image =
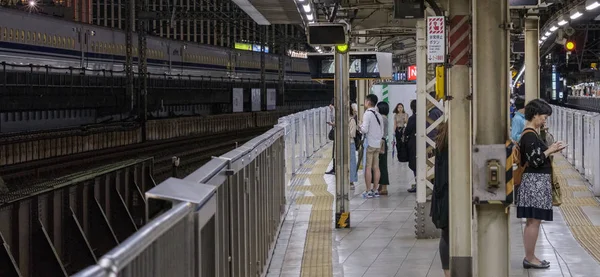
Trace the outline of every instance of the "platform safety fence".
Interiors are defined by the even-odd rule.
[[[80,277],[106,277],[110,276],[135,277],[173,276],[230,277],[265,276],[286,210],[288,177],[298,172],[303,163],[328,142],[327,135],[330,129],[325,123],[331,119],[331,110],[327,107],[308,110],[280,118],[279,123],[270,130],[222,156],[216,157],[183,179],[169,178],[145,194],[146,214],[150,222],[98,260],[96,265],[91,266],[73,276]]]
[[[549,118],[548,127],[555,140],[559,140],[564,142],[568,145],[562,153],[567,159],[589,182],[592,190],[595,196],[600,196],[600,159],[598,158],[600,155],[600,113],[579,110],[556,106],[553,105],[553,115]]]

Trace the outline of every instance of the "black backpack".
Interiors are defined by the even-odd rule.
[[[352,118],[354,119],[357,126],[354,139],[355,145],[356,148],[358,149],[361,144],[362,140],[362,133],[360,133],[357,122],[356,117]]]

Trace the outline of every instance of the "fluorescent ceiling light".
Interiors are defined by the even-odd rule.
[[[303,9],[305,13],[310,13],[311,11],[311,9],[310,4],[306,4],[308,5],[303,5]]]
[[[550,29],[551,32],[553,32],[557,30],[559,28],[556,26],[552,26]]]
[[[232,1],[236,4],[249,16],[259,25],[272,25],[248,0],[234,0]]]
[[[543,42],[543,40],[539,40],[539,44],[542,44]]]
[[[568,23],[563,17],[562,20],[561,18],[557,24],[560,26],[562,26]]]
[[[311,13],[307,13],[309,14],[306,14],[307,19],[310,21],[311,21],[315,18],[313,18],[313,14]]]
[[[600,5],[599,1],[589,0],[587,1],[586,2],[586,10],[592,10],[600,6]]]
[[[572,19],[576,19],[580,17],[580,16],[584,14],[580,13],[582,12],[576,11],[570,15],[571,20]]]
[[[551,35],[551,31],[550,33],[549,31],[544,34],[546,36],[550,36]]]
[[[543,41],[544,41],[548,38],[545,36],[544,36],[540,39]]]

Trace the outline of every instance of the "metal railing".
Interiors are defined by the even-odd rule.
[[[568,145],[563,154],[567,159],[590,183],[595,196],[600,196],[600,160],[597,158],[600,154],[600,113],[578,110],[556,106],[552,106],[554,115],[549,118],[549,130],[551,134],[555,136],[555,140],[563,141]]]
[[[289,182],[288,176],[297,172],[303,162],[327,143],[327,117],[331,111],[327,108],[317,108],[280,118],[275,127],[238,148],[212,160],[183,179],[171,178],[146,193],[146,213],[148,217],[154,216],[158,203],[171,206],[114,249],[99,259],[97,264],[89,267],[73,276],[80,277],[133,276],[148,277],[157,276],[200,276],[237,277],[265,275],[286,210],[286,189]]]

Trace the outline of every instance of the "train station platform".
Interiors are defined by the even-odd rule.
[[[298,170],[298,174],[291,179],[289,187],[289,205],[268,271],[267,276],[293,277],[300,276],[344,276],[349,277],[362,276],[443,277],[438,250],[439,239],[415,239],[415,195],[407,192],[413,177],[406,164],[397,162],[390,157],[388,162],[390,175],[389,195],[371,199],[363,199],[360,194],[364,189],[364,179],[359,172],[359,181],[351,201],[350,223],[352,227],[348,229],[335,229],[333,223],[334,213],[335,176],[323,174],[331,164],[331,145],[318,151]],[[522,261],[524,256],[522,233],[525,222],[515,217],[515,209],[511,210],[511,276],[598,276],[600,267],[600,204],[590,191],[587,182],[564,157],[558,156],[555,161],[560,170],[559,178],[562,182],[563,206],[554,208],[554,221],[542,223],[536,253],[539,258],[551,262],[551,268],[543,270],[523,270]]]

